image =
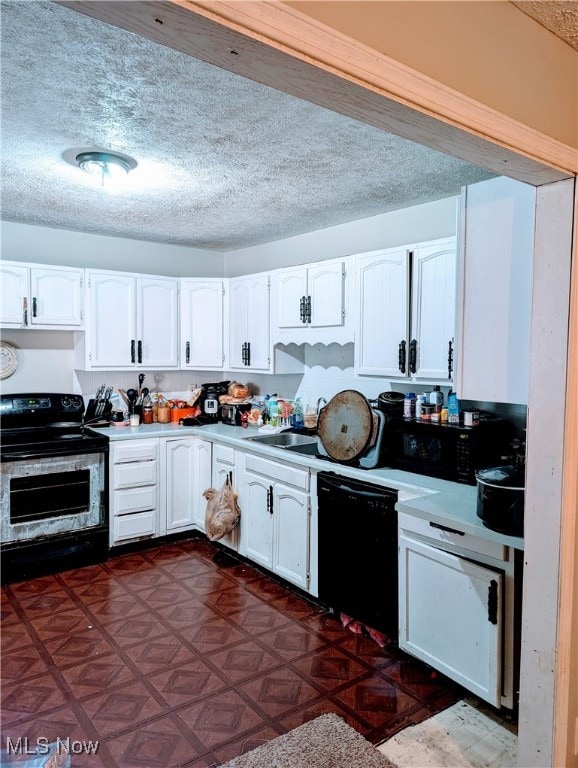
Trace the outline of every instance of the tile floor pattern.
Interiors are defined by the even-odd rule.
[[[325,712],[334,712],[375,744],[410,724],[421,721],[457,701],[462,689],[396,650],[384,650],[367,638],[354,635],[319,607],[243,563],[223,556],[217,546],[196,538],[110,559],[107,563],[9,585],[2,589],[2,751],[20,737],[34,747],[38,738],[71,739],[74,768],[173,767],[206,768],[228,760]],[[99,741],[98,755],[86,754],[82,741]]]

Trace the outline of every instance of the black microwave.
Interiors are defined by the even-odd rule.
[[[388,464],[395,468],[457,482],[476,485],[475,470],[500,463],[500,458],[508,451],[508,444],[514,436],[514,426],[509,422],[500,418],[485,419],[481,416],[479,423],[473,427],[436,422],[413,420],[398,422],[396,435],[391,435],[391,449]]]

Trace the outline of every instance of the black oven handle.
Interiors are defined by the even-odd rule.
[[[11,461],[19,461],[33,459],[69,457],[99,454],[108,454],[108,445],[95,448],[85,448],[79,451],[78,449],[71,449],[70,451],[62,450],[51,452],[3,452],[1,458],[2,464]]]

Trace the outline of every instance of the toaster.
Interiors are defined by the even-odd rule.
[[[221,405],[221,417],[222,423],[237,426],[241,426],[241,414],[244,412],[250,411],[252,407],[250,403],[227,403]]]

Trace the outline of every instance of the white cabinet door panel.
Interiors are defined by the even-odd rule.
[[[400,534],[399,541],[399,647],[429,664],[494,706],[499,706],[501,701],[502,613],[503,574]]]
[[[311,317],[309,322],[312,327],[337,326],[343,325],[344,319],[344,289],[345,271],[343,261],[326,265],[322,264],[308,269],[308,295],[311,301]]]
[[[242,488],[242,497],[243,505],[242,512],[241,553],[267,569],[272,570],[272,551],[273,517],[270,512],[269,499],[272,485],[264,478],[246,471]]]
[[[303,327],[302,310],[302,301],[307,295],[307,270],[304,268],[298,268],[293,270],[279,270],[277,277],[278,302],[277,311],[277,328],[284,328]]]
[[[272,542],[273,546],[272,555],[272,570],[283,578],[305,590],[308,590],[309,536],[308,494],[276,484],[273,493],[273,524],[274,530]]]
[[[194,440],[188,439],[181,440],[167,440],[165,444],[166,455],[165,468],[165,480],[166,508],[165,529],[162,533],[169,533],[179,530],[186,530],[193,527],[194,521],[193,507],[194,493],[194,467],[193,452]]]
[[[57,269],[31,268],[30,277],[30,293],[31,297],[30,318],[30,325],[73,326],[82,326],[82,290],[83,270],[77,269]]]
[[[1,323],[3,327],[25,327],[25,304],[28,300],[29,294],[29,267],[3,264],[0,267],[1,287]],[[30,315],[29,306],[26,311],[28,319]]]
[[[363,375],[371,375],[389,377],[397,377],[407,375],[399,368],[399,352],[401,343],[407,344],[408,331],[409,269],[409,259],[407,249],[394,249],[380,252],[374,252],[357,257],[358,293],[357,297],[358,331],[355,344],[356,372]]]
[[[178,364],[178,280],[147,278],[139,278],[137,282],[138,288],[137,345],[137,363],[143,367],[160,368],[176,368]],[[142,354],[139,354],[139,345],[142,345]]]
[[[180,311],[181,345],[181,367],[193,369],[207,370],[222,369],[224,365],[224,284],[222,280],[181,280],[181,307]]]
[[[193,466],[194,482],[192,491],[193,493],[193,512],[195,524],[201,531],[205,532],[205,523],[206,501],[203,495],[204,491],[211,486],[212,444],[209,440],[195,439],[193,449]]]
[[[247,369],[267,371],[271,368],[270,333],[270,285],[268,276],[262,276],[249,281],[247,326],[248,332],[248,339],[250,346],[250,363]]]
[[[426,379],[449,379],[448,361],[449,345],[453,343],[455,331],[456,297],[456,256],[455,241],[444,245],[434,245],[416,248],[413,252],[413,263],[412,312],[411,333],[417,344],[417,366],[413,375]]]
[[[106,368],[129,368],[136,362],[132,360],[132,353],[136,354],[136,286],[134,278],[123,274],[107,273],[92,273],[89,278],[90,308],[91,315],[87,332],[90,337],[89,352],[91,366]]]

